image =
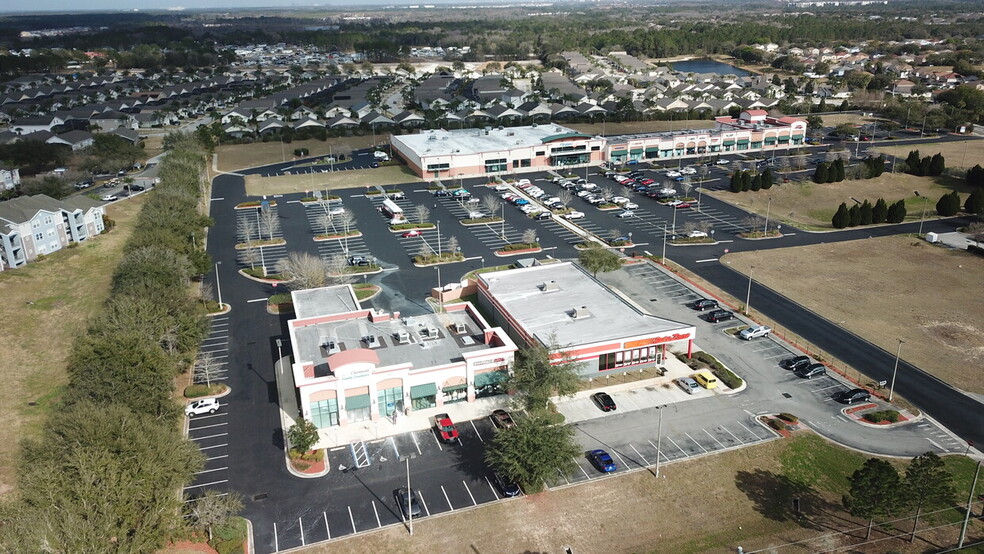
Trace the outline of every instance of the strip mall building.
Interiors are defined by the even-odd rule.
[[[733,153],[776,152],[804,144],[807,123],[803,119],[792,117],[772,117],[764,110],[748,110],[741,113],[738,118],[717,117],[713,129],[672,131],[612,137],[592,136],[555,124],[520,127],[450,130],[429,130],[416,134],[391,136],[392,151],[407,163],[418,176],[429,179],[448,179],[550,170],[573,166],[598,165],[606,161],[617,164]]]
[[[287,323],[293,356],[292,372],[302,415],[322,429],[434,408],[505,393],[501,385],[510,372],[517,349],[528,344],[561,345],[552,355],[556,361],[565,358],[583,362],[580,371],[583,378],[659,365],[667,354],[667,346],[677,345],[679,350],[691,352],[696,327],[651,315],[609,289],[573,263],[560,263],[517,269],[479,274],[477,307],[467,302],[446,304],[444,313],[408,317],[361,307],[349,285],[292,292],[296,318]]]

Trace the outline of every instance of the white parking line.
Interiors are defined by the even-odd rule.
[[[558,472],[559,475],[565,480],[567,484],[570,484],[570,482],[568,478],[563,474],[559,468],[555,468]]]
[[[417,494],[418,498],[423,506],[428,516],[430,516],[429,508],[423,498],[421,491],[417,490]]]
[[[350,522],[352,526],[353,533],[357,533],[357,530],[354,522],[354,518],[352,514],[351,507],[349,506],[347,507],[350,518]]]
[[[202,451],[210,449],[218,448],[228,446],[228,443],[224,443],[222,444],[205,447],[200,447],[199,450]]]
[[[486,475],[485,479],[493,493],[495,499],[499,500],[499,496],[491,482],[487,476]]]
[[[376,505],[374,500],[371,501],[373,507],[374,513],[377,520],[377,528],[381,527],[381,523]]]
[[[448,496],[442,484],[440,487],[443,493],[451,511],[454,511],[454,508],[450,501]]]
[[[816,391],[822,391],[827,390],[833,388],[838,388],[842,386],[838,383],[835,383],[832,385],[824,387],[819,387],[812,390]]]
[[[211,469],[199,471],[194,473],[196,475],[212,472],[226,470],[229,468],[227,467],[223,467],[219,468]]]
[[[576,459],[572,458],[577,466],[582,472],[587,479],[590,480],[591,478],[579,463],[578,463]]]
[[[664,452],[660,449],[658,449],[659,455],[658,453],[658,457],[661,456],[664,460],[669,461],[669,459]],[[647,440],[651,446],[655,449],[657,449],[656,445],[650,440]]]
[[[275,544],[274,552],[279,551],[279,543],[277,535],[277,527],[275,522],[273,525],[274,534]]]
[[[220,455],[218,456],[210,457],[206,457],[206,462],[209,461],[219,459],[226,458],[229,456],[227,455]]]
[[[226,483],[229,481],[227,480],[220,480],[218,481],[210,482],[206,483],[193,485],[185,487],[184,486],[184,490],[195,488],[199,488],[206,487],[219,484]]]
[[[945,452],[949,451],[931,439],[927,438],[925,439],[940,450]]]
[[[440,440],[438,439],[436,430],[430,430],[429,433],[434,439],[440,450],[443,451],[443,448],[440,443]]]
[[[710,258],[712,259],[708,259],[696,260],[695,263],[699,263],[714,262],[718,261],[718,258]]]
[[[635,452],[640,458],[642,458],[648,467],[649,463],[647,459],[630,443],[629,445]]]
[[[689,454],[684,450],[674,441],[673,441],[671,437],[667,436],[666,439],[670,441],[677,449],[681,451],[685,457],[689,457]]]
[[[718,426],[722,429],[723,429],[729,434],[737,441],[741,444],[745,444],[745,443],[729,430],[723,426]]]
[[[331,536],[330,529],[328,523],[326,512],[323,511],[323,517],[326,529],[327,537],[328,535],[328,540],[331,540]]]
[[[469,488],[464,480],[462,482],[466,489],[466,490],[471,498],[474,506],[477,506],[477,503]]]
[[[616,450],[611,451],[616,455],[624,467],[628,468],[628,464],[625,461]]]
[[[201,430],[215,427],[219,427],[228,425],[228,422],[223,422],[216,424],[212,425],[208,425],[199,427],[189,428],[189,432]]]
[[[478,430],[474,423],[474,421],[470,421],[471,424],[476,434],[480,440],[480,441],[484,443],[484,440]]]
[[[222,436],[226,436],[229,434],[227,433],[222,433],[218,434],[201,437],[195,437],[192,439],[196,441],[208,439]]]
[[[300,533],[300,537],[302,545],[303,546],[306,544],[303,529],[303,525],[302,520],[299,516],[298,521],[298,525]]]
[[[388,440],[391,442],[393,449],[395,453],[395,459],[399,459],[400,455],[399,456],[399,451],[396,444],[395,437],[390,437]]]
[[[253,303],[260,302],[264,302],[268,300],[268,298],[256,298],[258,299],[253,299],[247,300],[247,303]]]
[[[719,441],[705,429],[702,429],[705,433],[706,434],[714,440],[722,449],[726,448],[724,444]]]

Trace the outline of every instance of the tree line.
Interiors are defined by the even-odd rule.
[[[771,169],[767,168],[759,174],[749,170],[737,171],[733,172],[730,178],[730,191],[735,193],[747,191],[756,191],[764,189],[770,189],[774,183]]]
[[[907,212],[904,200],[900,200],[889,206],[883,198],[879,198],[873,206],[867,199],[848,208],[846,203],[841,203],[832,218],[832,226],[838,229],[863,225],[887,223],[901,223],[905,219]]]
[[[203,464],[203,456],[179,432],[182,413],[173,396],[175,377],[189,368],[208,329],[200,306],[188,291],[193,278],[211,265],[207,255],[197,248],[205,227],[212,223],[205,213],[205,153],[193,139],[186,137],[173,142],[168,156],[160,163],[160,183],[143,208],[110,283],[113,294],[72,347],[67,363],[68,385],[37,436],[25,439],[20,452],[17,492],[0,505],[0,550],[16,552],[155,552],[185,528],[183,499],[177,494]]]

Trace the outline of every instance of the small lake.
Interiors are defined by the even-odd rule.
[[[748,76],[750,73],[731,65],[715,61],[711,59],[697,59],[693,60],[672,63],[672,67],[677,71],[687,73],[702,73],[733,74],[740,77]]]

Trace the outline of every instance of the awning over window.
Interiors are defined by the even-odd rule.
[[[437,391],[437,386],[433,383],[426,384],[411,387],[410,392],[411,399],[417,399],[436,395]]]
[[[455,385],[441,388],[444,393],[450,392],[461,391],[468,389],[466,383],[461,385]]]
[[[644,149],[647,154],[651,153],[655,153],[659,151],[659,148],[657,147],[648,147]]]
[[[504,370],[497,370],[499,371],[494,371],[477,374],[476,373],[474,381],[475,387],[481,387],[491,385],[497,385],[503,383],[508,377],[508,371]]]
[[[346,398],[345,409],[350,411],[352,410],[368,408],[370,405],[370,396],[366,394]]]
[[[748,144],[750,141],[751,140],[746,138],[742,138],[737,140],[738,144]]]
[[[778,139],[780,143],[785,143],[790,141],[790,138],[787,136],[780,136]]]
[[[792,134],[792,139],[796,140],[800,140],[804,138],[804,135],[800,134],[794,134],[793,136]]]
[[[735,140],[724,140],[722,143],[722,145],[727,146],[731,146],[735,144]]]
[[[643,153],[643,149],[641,148],[633,148],[629,150],[630,155],[631,154],[639,154]]]
[[[765,139],[765,143],[768,144],[772,144],[776,143],[776,137],[766,137]]]

